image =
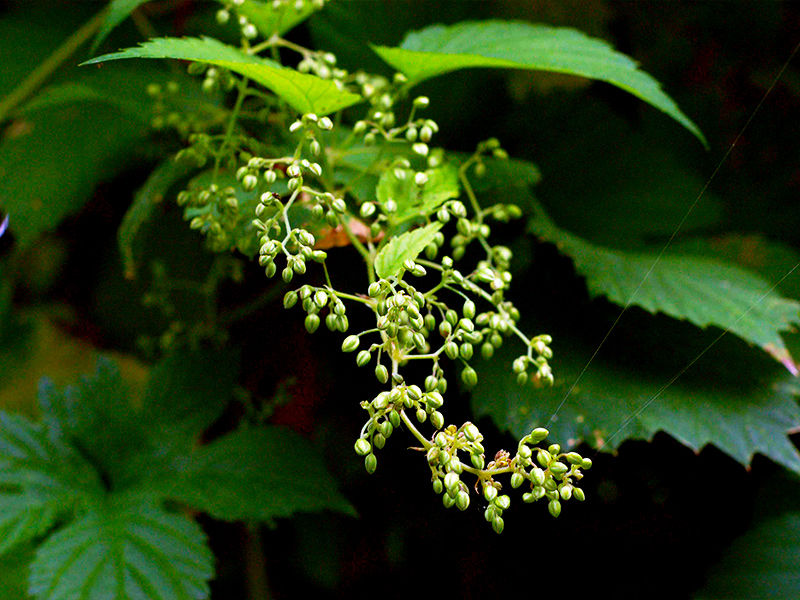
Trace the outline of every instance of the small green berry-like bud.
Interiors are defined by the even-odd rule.
[[[386,440],[385,436],[380,433],[376,433],[373,438],[373,442],[376,448],[381,449],[385,446]]]
[[[365,456],[371,452],[371,444],[367,439],[363,438],[359,438],[355,444],[355,451],[359,456]]]
[[[373,474],[377,467],[377,459],[375,454],[369,453],[365,458],[365,468],[368,474]]]
[[[492,485],[486,485],[483,490],[483,494],[486,501],[490,503],[494,501],[498,494],[497,489]]]
[[[548,448],[548,452],[555,456],[556,455],[560,453],[561,449],[561,448],[559,444],[551,444]]]
[[[581,465],[583,460],[581,456],[576,452],[569,452],[565,457],[568,462],[573,465]]]
[[[362,350],[357,354],[356,358],[356,362],[357,366],[362,367],[369,363],[371,358],[370,352],[367,350]]]
[[[431,423],[434,428],[439,429],[443,427],[444,423],[444,419],[443,414],[435,410],[430,416]]]
[[[427,414],[425,410],[421,408],[418,408],[415,414],[416,418],[419,423],[424,423],[427,418]]]
[[[473,454],[469,457],[474,468],[479,469],[483,469],[485,465],[485,461],[484,457],[480,454]]]
[[[504,522],[502,518],[498,516],[493,519],[492,524],[493,529],[497,534],[501,534],[504,528]]]
[[[572,493],[574,498],[581,502],[585,500],[585,495],[584,491],[580,488],[573,488]]]
[[[443,506],[444,504],[445,508],[450,508],[455,505],[455,497],[448,494],[444,494],[442,498]]]
[[[573,487],[569,484],[564,484],[559,487],[559,493],[561,498],[566,501],[572,497],[573,491]]]
[[[510,497],[507,495],[502,495],[497,497],[496,497],[493,503],[497,507],[502,510],[507,510],[510,506]]]
[[[320,317],[316,314],[308,314],[305,320],[305,326],[306,330],[310,333],[314,333],[318,328],[320,323]]]
[[[481,349],[481,353],[482,357],[486,360],[490,359],[494,353],[494,347],[491,343],[487,341],[482,344]]]
[[[291,291],[284,296],[284,300],[283,304],[285,309],[289,309],[293,307],[297,303],[298,297],[297,292]]]
[[[441,479],[436,478],[438,479],[434,479],[432,483],[433,489],[436,494],[441,494],[443,490],[443,485]]]
[[[531,479],[536,486],[541,486],[544,484],[546,476],[544,471],[540,468],[536,467],[536,468],[532,469],[530,475],[531,475]]]
[[[465,436],[468,440],[472,442],[482,439],[483,437],[481,434],[479,429],[473,423],[469,423],[464,426],[463,431]]]
[[[342,351],[347,352],[351,352],[358,348],[360,341],[359,337],[356,335],[351,335],[346,337],[342,344]]]
[[[581,468],[585,469],[586,470],[590,469],[592,465],[592,460],[588,458],[584,458],[581,462]]]
[[[459,346],[455,342],[451,341],[446,343],[444,347],[444,351],[448,358],[452,360],[456,359],[459,354]]]
[[[549,434],[548,430],[544,428],[535,428],[529,436],[533,444],[539,443],[541,441],[547,438]]]
[[[468,366],[461,372],[461,377],[464,384],[469,387],[473,387],[477,384],[478,378],[476,371],[472,367]]]
[[[474,319],[476,312],[476,307],[473,301],[469,300],[465,300],[463,307],[463,314],[466,319]]]
[[[516,472],[512,474],[510,481],[512,488],[519,488],[524,481],[524,476],[520,473]]]
[[[559,500],[551,500],[548,504],[548,509],[551,515],[556,518],[560,515],[561,511],[561,504]]]
[[[465,342],[459,346],[459,355],[466,360],[470,360],[472,358],[474,351],[473,345],[467,342]]]
[[[458,489],[459,483],[459,479],[458,474],[451,471],[447,473],[444,479],[444,486],[448,491],[448,493],[452,492],[455,493]]]
[[[467,509],[470,503],[469,493],[461,489],[456,496],[456,506],[459,510],[463,511]]]
[[[560,478],[562,476],[566,474],[569,469],[564,463],[557,461],[551,464],[549,468],[551,472],[555,476]]]
[[[380,364],[375,367],[375,375],[379,382],[384,384],[388,381],[389,377],[388,369],[384,365]]]

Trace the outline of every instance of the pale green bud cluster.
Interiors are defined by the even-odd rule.
[[[318,328],[321,322],[320,314],[326,310],[325,325],[331,331],[347,332],[349,324],[345,305],[333,290],[304,285],[296,290],[287,292],[284,298],[284,308],[288,309],[294,307],[300,300],[300,305],[306,313],[305,326],[309,333],[314,333]],[[358,348],[359,336],[348,336],[342,346],[343,351],[349,352]]]

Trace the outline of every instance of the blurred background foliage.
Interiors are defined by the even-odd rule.
[[[502,537],[490,532],[477,509],[461,516],[444,511],[426,483],[424,462],[397,443],[386,449],[377,473],[369,478],[351,453],[362,400],[374,391],[370,378],[358,378],[330,333],[310,336],[274,302],[242,320],[231,319],[230,340],[242,348],[242,387],[257,396],[279,399],[268,405],[272,422],[289,425],[325,449],[327,461],[360,518],[322,513],[281,520],[255,536],[244,527],[203,519],[218,563],[213,598],[256,598],[266,586],[275,598],[314,597],[473,597],[517,593],[630,598],[800,597],[800,487],[792,474],[753,451],[800,472],[790,433],[798,429],[797,382],[784,368],[738,338],[728,336],[614,440],[615,454],[599,454],[587,483],[587,502],[571,507],[556,522],[540,510],[519,506],[509,513]],[[792,62],[740,139],[736,137],[798,41],[800,5],[789,2],[631,2],[603,1],[337,0],[291,35],[335,53],[344,67],[391,73],[366,44],[397,45],[406,32],[437,22],[500,17],[576,27],[640,61],[707,136],[710,151],[665,116],[611,86],[570,77],[519,71],[467,70],[421,84],[440,129],[436,144],[467,153],[481,140],[496,135],[513,157],[533,161],[542,172],[535,198],[559,227],[599,246],[622,252],[658,252],[735,139],[736,145],[681,230],[672,251],[727,260],[775,282],[798,261],[800,170],[797,154],[800,66]],[[172,139],[149,132],[149,100],[140,92],[147,83],[186,78],[177,65],[145,61],[101,69],[75,66],[89,56],[89,38],[78,36],[103,3],[0,0],[0,98],[7,97],[71,35],[80,47],[11,111],[0,100],[0,207],[13,215],[10,232],[0,238],[0,407],[33,414],[37,380],[47,374],[60,385],[91,369],[96,352],[113,353],[131,385],[144,382],[152,344],[171,322],[141,300],[155,280],[149,265],[158,264],[173,278],[202,284],[211,260],[168,196],[138,232],[135,249],[142,271],[126,280],[116,238],[121,219],[160,156],[178,149]],[[528,316],[527,329],[554,335],[556,390],[541,398],[512,385],[505,360],[481,365],[482,387],[448,403],[451,422],[476,418],[487,437],[509,446],[530,423],[543,424],[619,312],[619,306],[591,295],[569,259],[518,224],[501,231],[517,253],[516,300]],[[627,313],[552,427],[560,436],[597,445],[719,334],[634,307]],[[152,34],[223,34],[213,20],[214,2],[163,0],[145,5],[147,19],[126,20],[100,47],[100,52],[129,46]],[[241,283],[224,284],[219,303],[232,314],[262,293],[264,277],[250,264]],[[0,562],[2,598],[21,598],[24,561],[15,555]],[[202,294],[189,286],[174,307],[185,327],[203,326]],[[794,274],[779,285],[783,296],[800,301],[800,275]],[[525,186],[508,185],[509,194],[530,213],[534,202]],[[330,259],[345,268],[354,253],[344,248]],[[800,353],[797,335],[782,338],[796,358]]]

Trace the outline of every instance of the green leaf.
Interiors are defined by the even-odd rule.
[[[387,63],[407,76],[411,85],[439,75],[464,68],[483,67],[526,69],[563,73],[604,81],[627,91],[670,116],[690,131],[706,146],[705,138],[696,126],[661,89],[660,84],[646,73],[638,69],[637,63],[625,55],[617,52],[605,41],[590,37],[576,30],[521,22],[491,20],[480,22],[465,22],[449,26],[436,25],[408,34],[398,48],[379,46],[373,48]]]
[[[726,550],[720,562],[716,565],[704,587],[695,597],[699,600],[714,600],[733,599],[750,600],[755,598],[775,600],[800,597],[800,564],[797,559],[800,552],[800,513],[790,513],[762,522],[739,538]]]
[[[106,16],[91,46],[90,52],[94,52],[102,41],[106,38],[113,29],[121,23],[137,8],[149,0],[112,0],[109,4]]]
[[[389,216],[392,228],[412,219],[427,217],[433,213],[446,201],[458,197],[460,190],[458,178],[458,171],[453,165],[445,165],[434,169],[430,169],[425,172],[428,177],[427,183],[421,187],[414,182],[414,171],[407,169],[398,170],[403,174],[402,178],[397,177],[397,169],[388,169],[382,174],[376,189],[377,201],[383,204],[392,199],[397,205],[397,211]]]
[[[169,494],[174,498],[223,520],[270,520],[300,512],[313,512],[327,509],[354,515],[353,509],[338,491],[335,482],[325,467],[321,455],[308,441],[290,430],[277,427],[240,429],[200,449],[183,483],[179,483]]]
[[[362,101],[360,96],[338,89],[334,82],[286,68],[273,61],[244,53],[236,48],[208,37],[201,38],[157,38],[144,42],[140,46],[101,56],[87,61],[84,65],[129,58],[168,58],[194,61],[223,67],[259,83],[272,91],[300,113],[315,113],[321,116],[347,107]]]
[[[88,600],[98,598],[113,600],[198,600],[209,596],[208,580],[213,576],[213,557],[207,546],[205,536],[199,526],[186,516],[168,513],[154,506],[122,502],[109,502],[90,511],[46,540],[39,548],[31,568],[29,594],[40,600]]]
[[[441,223],[435,222],[392,238],[380,251],[375,259],[375,269],[379,277],[384,278],[397,276],[403,269],[404,262],[409,259],[414,260],[434,238],[436,234],[442,227]]]
[[[140,229],[152,216],[155,211],[162,203],[167,192],[173,185],[193,172],[195,168],[176,160],[168,159],[157,167],[150,175],[145,183],[137,192],[132,203],[124,217],[117,233],[118,244],[127,278],[135,278],[136,270],[136,263],[134,255],[134,243]]]
[[[41,382],[39,392],[39,401],[44,420],[49,428],[63,436],[66,442],[76,448],[94,464],[99,472],[113,484],[120,485],[137,476],[128,472],[127,462],[141,450],[147,438],[147,423],[137,417],[118,366],[108,358],[100,357],[94,373],[81,377],[78,383],[67,387],[62,391],[58,390],[47,379]]]
[[[43,534],[54,524],[58,517],[71,510],[74,503],[85,496],[94,494],[101,484],[95,473],[82,457],[65,445],[56,437],[49,435],[46,428],[32,423],[23,417],[0,412],[0,554]]]
[[[800,597],[800,562],[796,559],[800,553],[800,482],[797,477],[787,472],[783,471],[769,476],[765,482],[761,481],[754,509],[754,523],[725,549],[722,556],[710,570],[702,587],[693,597],[699,600],[765,599],[769,598],[778,599]]]
[[[664,431],[696,452],[711,443],[743,465],[749,465],[755,453],[760,453],[796,472],[800,472],[800,455],[787,435],[800,427],[800,414],[793,387],[793,377],[763,357],[754,356],[733,338],[725,338],[670,386],[669,381],[705,348],[709,339],[693,340],[680,326],[678,333],[641,331],[639,326],[636,338],[628,336],[625,348],[614,347],[614,361],[604,353],[595,358],[551,423],[551,418],[591,356],[594,348],[580,345],[568,336],[553,332],[553,358],[551,362],[556,384],[550,389],[534,389],[530,386],[518,386],[511,372],[511,363],[519,352],[500,351],[486,369],[473,393],[472,404],[476,417],[489,416],[500,428],[520,438],[536,427],[548,426],[553,440],[571,448],[583,442],[610,452],[628,438],[650,440],[657,431]]]
[[[268,38],[275,34],[280,35],[290,30],[308,18],[317,10],[312,2],[304,2],[298,11],[294,2],[283,2],[276,8],[271,1],[249,0],[238,6],[234,5],[237,12],[246,17],[249,22],[253,24],[264,37]]]
[[[741,268],[718,260],[704,257],[666,254],[656,263],[656,255],[613,250],[592,244],[556,227],[542,209],[538,208],[530,224],[531,231],[542,240],[554,243],[561,252],[571,257],[577,271],[585,277],[591,296],[606,296],[610,301],[623,306],[630,302],[652,313],[662,312],[677,319],[683,319],[703,328],[713,325],[728,331],[763,349],[796,375],[797,368],[780,335],[780,331],[790,331],[800,323],[800,304],[771,292],[771,285],[760,277]]]
[[[22,600],[28,598],[27,592],[28,582],[29,566],[34,556],[34,551],[30,544],[19,547],[12,553],[0,557],[0,597],[9,600]]]
[[[148,83],[166,80],[162,69],[126,69],[87,72],[79,81],[46,89],[40,99],[35,99],[21,110],[20,115],[8,128],[0,144],[0,209],[10,215],[10,226],[22,247],[30,245],[41,233],[52,230],[66,217],[78,211],[89,198],[99,181],[113,176],[126,168],[140,156],[142,141],[147,137],[151,106],[145,92]]]

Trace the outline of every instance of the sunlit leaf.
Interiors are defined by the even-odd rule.
[[[697,127],[662,90],[660,84],[645,72],[639,70],[637,63],[627,56],[616,51],[605,41],[587,36],[578,30],[520,22],[491,20],[480,22],[464,22],[448,26],[436,25],[408,34],[398,48],[379,46],[373,48],[385,61],[407,76],[412,85],[436,76],[463,68],[484,67],[526,69],[564,73],[604,81],[631,93],[670,116],[690,131],[705,145],[705,139]]]
[[[205,536],[199,526],[186,516],[168,513],[154,506],[120,501],[97,506],[47,539],[38,549],[31,570],[29,594],[40,600],[88,600],[101,597],[110,600],[200,600],[209,596],[208,580],[213,576],[213,557],[207,546]]]
[[[439,222],[435,222],[392,238],[381,250],[375,258],[375,269],[379,277],[384,278],[396,276],[403,270],[405,260],[414,260],[434,238],[436,234],[443,225]]]
[[[298,7],[295,2],[283,2],[276,7],[271,0],[249,0],[235,7],[237,12],[253,24],[264,37],[268,38],[274,34],[280,35],[290,30],[313,14],[317,10],[313,2],[305,2]]]
[[[361,101],[360,96],[341,90],[332,81],[284,67],[273,61],[249,54],[211,38],[157,38],[144,42],[138,47],[128,49],[94,58],[82,64],[94,64],[112,60],[135,58],[168,58],[193,61],[216,65],[229,69],[262,85],[275,93],[300,113],[313,113],[323,115],[340,110]]]
[[[414,182],[414,171],[407,169],[387,169],[381,176],[376,191],[377,201],[384,205],[390,200],[396,203],[397,210],[389,216],[390,222],[394,227],[413,218],[424,218],[432,214],[446,201],[458,197],[460,190],[457,169],[451,165],[446,165],[434,169],[430,169],[425,172],[428,178],[427,183],[420,187]]]

